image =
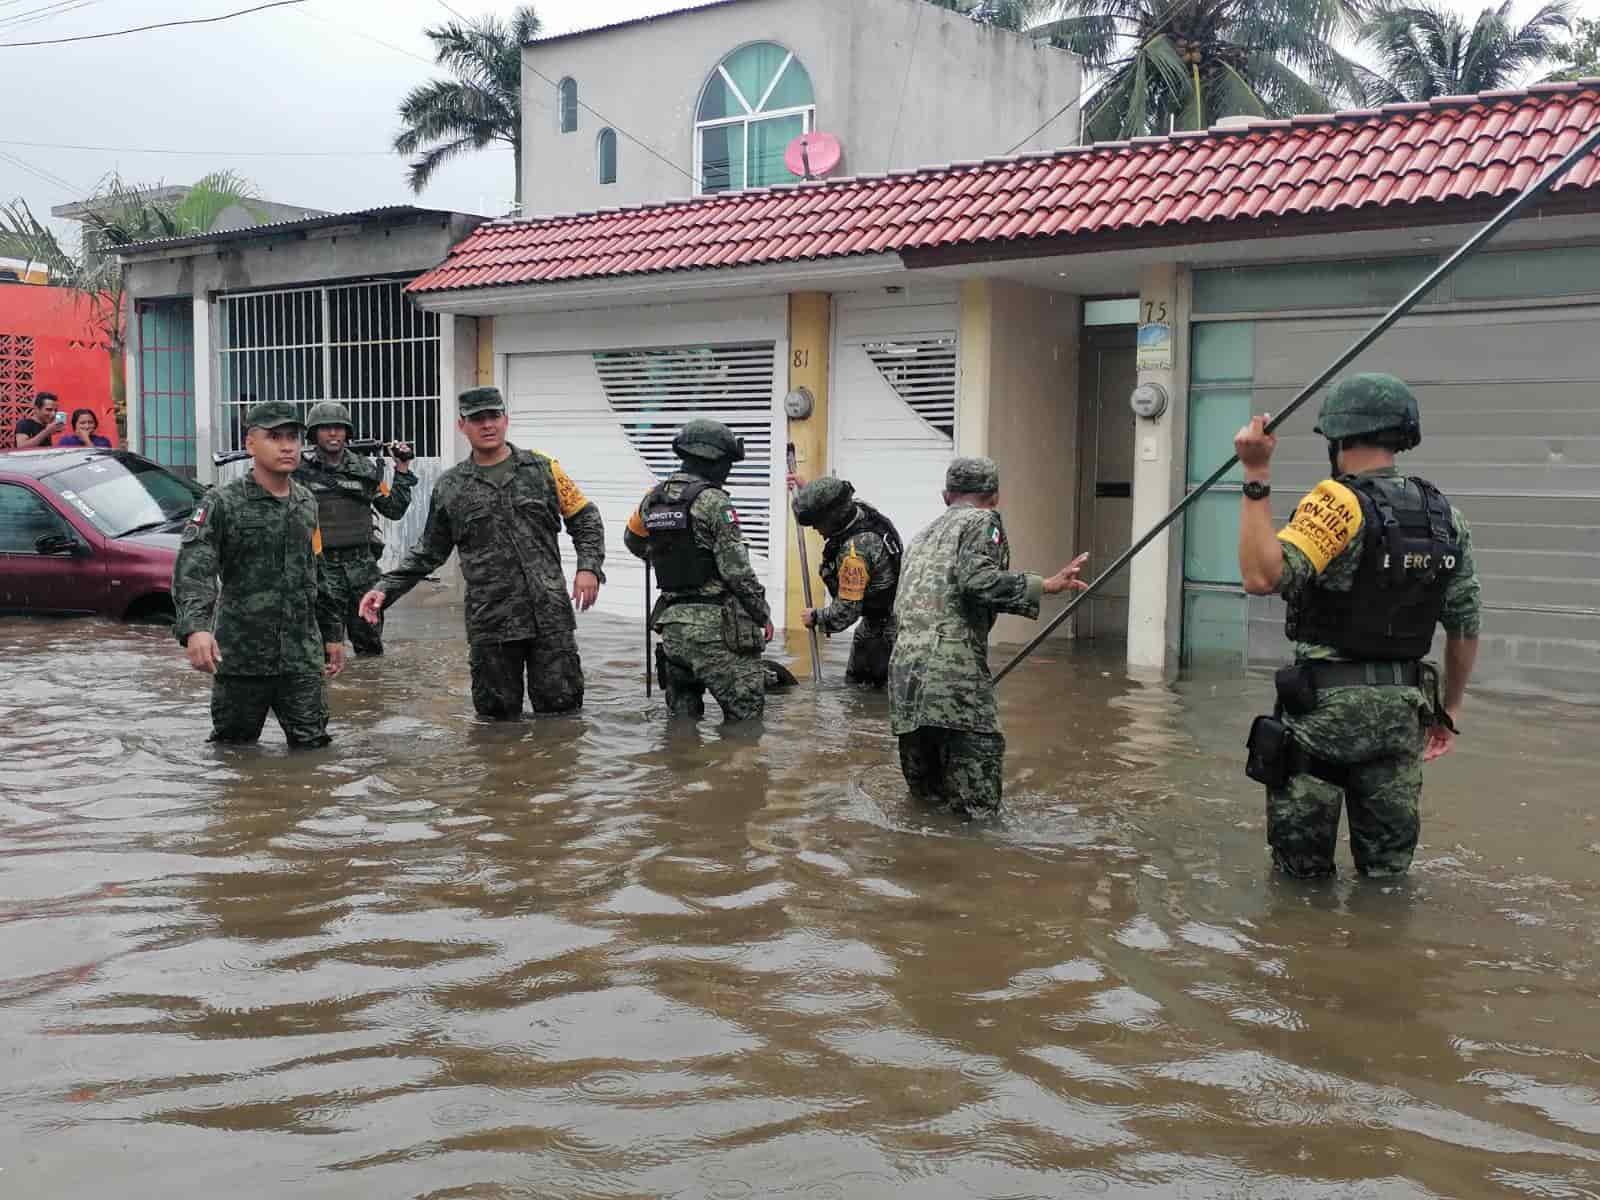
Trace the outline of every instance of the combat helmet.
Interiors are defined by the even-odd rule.
[[[745,454],[743,439],[735,436],[729,428],[721,422],[704,418],[698,418],[687,422],[673,440],[672,447],[679,459],[690,458],[731,464],[743,461]]]
[[[1362,373],[1343,379],[1329,391],[1320,410],[1315,431],[1336,444],[1349,438],[1394,431],[1400,435],[1395,448],[1408,451],[1420,443],[1420,414],[1415,395],[1407,384],[1394,376],[1378,373]]]
[[[796,520],[801,525],[814,527],[832,523],[830,519],[840,510],[853,505],[854,489],[851,483],[833,476],[822,476],[799,489],[794,496],[793,504]]]
[[[354,437],[355,430],[350,412],[345,405],[330,401],[323,401],[312,406],[307,415],[305,425],[307,432],[312,433],[320,426],[345,426],[349,436]]]

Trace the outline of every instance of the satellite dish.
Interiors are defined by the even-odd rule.
[[[790,173],[807,180],[825,177],[837,168],[842,158],[842,149],[838,138],[830,133],[815,131],[798,136],[786,146],[784,158],[785,164]]]

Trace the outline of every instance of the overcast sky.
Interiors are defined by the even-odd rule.
[[[434,73],[423,27],[451,19],[441,0],[310,0],[222,22],[56,46],[0,49],[0,200],[23,196],[42,218],[51,206],[88,195],[111,170],[136,183],[187,183],[212,170],[231,168],[256,182],[264,197],[334,211],[401,203],[493,214],[507,210],[512,196],[510,151],[486,151],[444,166],[419,201],[405,185],[403,162],[386,149],[397,129],[396,104],[406,90]],[[179,18],[212,16],[250,6],[260,0],[0,0],[0,42],[66,37]],[[684,7],[693,0],[544,0],[536,5],[547,32],[562,32]],[[464,15],[511,11],[512,3],[449,0]],[[586,81],[584,98],[602,111],[625,111],[626,104],[608,104],[604,85]],[[1485,0],[1444,0],[1462,12],[1477,12]],[[339,151],[342,157],[291,156],[305,151]],[[613,86],[625,86],[627,72],[620,70]],[[117,149],[66,149],[66,144]],[[151,150],[188,150],[182,156]]]

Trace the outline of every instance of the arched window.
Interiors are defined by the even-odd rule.
[[[696,170],[701,192],[709,193],[790,182],[798,179],[784,165],[784,149],[796,137],[813,129],[815,114],[814,92],[808,73],[791,52],[774,43],[762,42],[742,46],[719,63],[703,92],[696,119]]]
[[[600,131],[597,141],[597,177],[600,184],[615,184],[617,176],[617,140],[615,131],[610,128],[605,128]]]
[[[559,131],[563,133],[576,132],[578,125],[578,91],[576,82],[571,76],[562,79],[558,85],[558,109]]]

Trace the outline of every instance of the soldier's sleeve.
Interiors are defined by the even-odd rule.
[[[894,587],[888,555],[880,536],[868,532],[852,538],[846,543],[840,561],[838,579],[838,595],[817,615],[817,628],[830,634],[842,632],[860,619],[866,596],[880,594],[887,588]]]
[[[174,634],[180,645],[184,645],[192,632],[213,632],[215,607],[220,588],[219,575],[221,549],[225,535],[225,506],[215,503],[214,494],[203,497],[182,531],[179,552],[174,565],[171,589],[175,611]]]
[[[327,644],[342,642],[345,636],[342,595],[338,586],[340,581],[323,553],[320,526],[314,531],[313,544],[314,567],[316,572],[317,592],[316,617],[323,641]]]
[[[372,500],[373,508],[383,517],[390,520],[400,520],[409,509],[417,480],[414,472],[393,472],[392,481],[386,481],[383,474],[384,470],[380,464],[377,468],[378,477],[375,483],[375,494]]]
[[[957,561],[958,584],[964,597],[996,611],[1037,619],[1043,595],[1043,577],[1037,574],[1004,569],[1004,535],[999,521],[992,519],[975,523],[963,534]]]
[[[427,520],[422,535],[395,569],[383,575],[375,587],[385,593],[385,607],[390,606],[445,563],[455,547],[456,541],[448,510],[448,488],[436,487],[432,495]]]
[[[1481,586],[1476,569],[1471,543],[1471,530],[1459,510],[1452,509],[1460,547],[1457,568],[1446,589],[1440,623],[1449,635],[1473,638],[1479,636],[1481,621]]]
[[[567,475],[556,460],[550,459],[550,467],[555,478],[559,510],[576,552],[576,570],[592,572],[601,583],[605,582],[603,567],[605,555],[605,539],[604,522],[597,507],[585,497],[578,485]]]
[[[625,547],[637,558],[647,559],[649,551],[648,531],[645,526],[640,508],[636,507],[626,526],[623,537]]]
[[[751,566],[734,506],[723,492],[708,490],[695,499],[694,510],[709,523],[712,549],[721,581],[739,600],[749,616],[764,624],[771,619],[763,585]]]

